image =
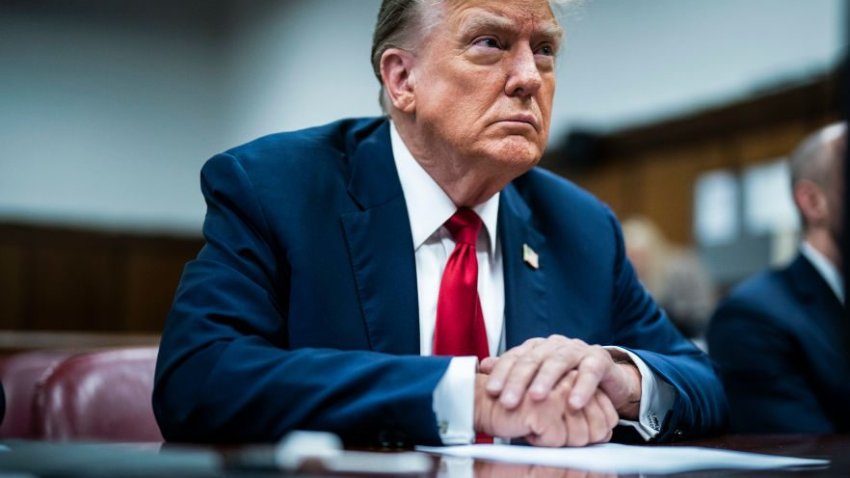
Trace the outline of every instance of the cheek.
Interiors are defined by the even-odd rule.
[[[553,76],[545,81],[543,86],[540,91],[540,95],[538,101],[542,112],[547,120],[548,121],[552,108],[555,90],[555,81]]]
[[[447,77],[452,79],[456,96],[452,99],[456,102],[462,102],[469,106],[475,107],[477,105],[479,110],[487,108],[503,94],[505,82],[505,74],[499,69],[491,66],[487,67],[473,66],[447,69]]]

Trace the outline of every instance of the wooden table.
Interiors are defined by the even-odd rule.
[[[222,477],[238,478],[280,476],[370,476],[327,474],[318,467],[288,475],[269,467],[233,467],[232,456],[249,451],[271,458],[274,448],[269,446],[215,448],[149,445],[145,446],[105,444],[48,444],[41,442],[7,442],[10,451],[0,453],[0,476],[5,472],[28,473],[32,476],[69,477],[110,476],[132,476],[217,478]],[[678,478],[755,477],[850,477],[850,435],[786,435],[782,436],[740,435],[685,441],[674,445],[707,447],[810,458],[823,458],[831,460],[830,465],[822,468],[790,469],[778,469],[758,471],[734,470],[710,470],[670,475]],[[463,470],[448,467],[435,455],[433,472],[422,477],[459,478],[586,478],[635,477],[639,475],[621,475],[593,473],[578,470],[478,461]],[[409,478],[416,475],[397,475]]]
[[[737,478],[752,477],[850,477],[850,435],[729,435],[714,438],[685,441],[672,445],[698,446],[807,458],[829,459],[832,463],[824,469],[745,471],[708,471],[688,473],[674,476],[681,477],[718,477],[729,476]]]

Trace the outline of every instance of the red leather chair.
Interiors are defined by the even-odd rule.
[[[5,415],[0,426],[0,439],[16,438],[21,439],[35,439],[40,438],[34,426],[33,419],[33,405],[37,383],[47,375],[52,367],[74,353],[70,351],[44,350],[33,350],[0,357],[0,381],[3,385],[6,403]]]
[[[34,419],[36,430],[45,440],[89,440],[121,442],[142,442],[163,441],[154,417],[151,402],[155,364],[157,353],[157,347],[117,349],[77,354],[68,358],[53,368],[50,374],[40,383],[36,392]]]

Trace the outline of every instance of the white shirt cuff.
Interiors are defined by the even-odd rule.
[[[455,445],[472,443],[475,437],[473,420],[475,375],[477,370],[478,360],[473,356],[466,357],[455,357],[451,359],[450,364],[433,393],[433,407],[437,420],[440,435],[444,445]]]
[[[620,419],[619,424],[634,427],[644,440],[649,440],[655,437],[661,430],[663,419],[672,408],[676,395],[675,388],[657,375],[635,354],[621,347],[611,346],[605,348],[609,350],[616,350],[626,354],[637,367],[640,373],[642,389],[638,421]]]

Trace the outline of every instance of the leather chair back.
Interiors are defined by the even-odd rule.
[[[0,429],[0,439],[40,439],[33,422],[33,410],[36,387],[40,380],[50,373],[51,368],[55,366],[74,352],[69,351],[47,350],[32,350],[0,357],[0,382],[4,388],[6,405],[5,414]]]
[[[35,423],[37,432],[46,440],[89,440],[123,442],[158,442],[163,440],[153,414],[151,401],[155,363],[158,349],[154,347],[140,347],[108,350],[76,354],[57,365],[38,387],[35,405]]]

